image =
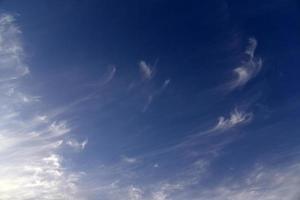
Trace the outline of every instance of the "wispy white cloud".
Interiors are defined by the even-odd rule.
[[[155,168],[159,168],[159,164],[157,163],[156,163],[152,166]]]
[[[170,79],[166,79],[163,84],[162,87],[162,89],[164,89],[170,84],[171,80]]]
[[[300,198],[300,194],[299,190],[300,184],[300,176],[299,178],[300,168],[299,164],[295,163],[288,166],[275,168],[275,167],[261,165],[256,167],[252,171],[248,172],[245,176],[240,177],[233,180],[226,180],[222,181],[219,185],[213,188],[202,191],[190,198],[190,199],[194,200],[203,200],[207,199],[216,200],[222,200],[226,199],[235,200],[279,200],[283,199],[288,200],[296,200]]]
[[[24,57],[24,52],[21,41],[19,35],[20,37],[21,32],[19,28],[16,24],[13,16],[8,14],[1,14],[0,17],[0,69],[1,73],[0,77],[0,81],[14,80],[15,79],[28,74],[29,70],[25,63],[22,61]]]
[[[213,139],[221,134],[218,133],[223,133],[224,131],[228,131],[235,128],[238,128],[243,125],[246,125],[251,122],[254,116],[253,112],[247,112],[244,110],[236,107],[229,113],[229,117],[221,116],[217,119],[217,123],[213,126],[206,129],[200,131],[196,130],[180,141],[178,143],[171,145],[158,149],[152,151],[144,154],[139,157],[140,158],[149,157],[153,157],[174,152],[172,153],[186,149],[190,149],[198,147],[198,151],[193,153],[199,155],[210,155],[210,157],[217,157],[224,147],[226,146],[237,138],[231,136],[227,138],[223,138],[221,141],[217,141]]]
[[[134,186],[127,180],[119,180],[103,186],[97,190],[91,199],[96,199],[100,194],[106,200],[124,199],[125,200],[180,200],[184,199],[197,200],[255,200],[279,200],[283,199],[290,200],[298,200],[300,196],[300,192],[298,188],[300,187],[300,178],[298,174],[300,173],[300,165],[297,163],[286,165],[279,165],[276,167],[262,164],[258,164],[243,173],[245,174],[238,173],[229,177],[220,178],[219,181],[213,184],[207,184],[207,179],[214,174],[209,173],[209,162],[206,160],[198,160],[185,170],[178,177],[178,174],[163,180],[156,180],[150,183],[135,184]]]
[[[168,178],[160,178],[145,182],[134,182],[141,177],[145,177],[145,174],[137,173],[136,168],[131,165],[120,163],[116,166],[103,166],[91,176],[88,180],[93,182],[88,184],[88,188],[86,192],[90,195],[88,199],[98,199],[99,195],[101,195],[102,199],[109,200],[121,199],[128,200],[167,200],[172,199],[179,193],[183,192],[190,187],[195,186],[202,181],[204,176],[207,171],[209,165],[209,161],[199,159],[191,164],[187,164],[185,169],[181,173],[177,173]],[[134,172],[135,176],[129,176],[127,175]],[[118,172],[116,174],[116,167]]]
[[[114,77],[117,71],[117,70],[116,66],[112,65],[110,65],[109,68],[109,70],[106,76],[105,77],[104,82],[103,80],[103,85],[104,85],[110,82]]]
[[[138,159],[133,157],[122,156],[122,158],[121,158],[123,162],[131,164],[137,163],[138,161]]]
[[[143,190],[137,187],[131,186],[130,186],[128,190],[129,195],[129,199],[132,200],[142,200],[143,198],[142,199],[143,195]]]
[[[220,181],[212,186],[208,186],[205,182],[201,182],[201,178],[198,177],[200,181],[196,182],[192,181],[188,178],[184,178],[180,181],[172,181],[164,183],[157,183],[156,187],[151,187],[150,191],[141,193],[143,195],[141,199],[150,200],[180,200],[184,199],[197,200],[272,200],[279,200],[283,199],[290,200],[298,200],[300,197],[299,185],[300,187],[300,178],[298,175],[300,171],[300,167],[297,163],[289,166],[281,167],[275,167],[259,165],[242,176],[229,177],[225,179],[220,179]],[[197,184],[198,187],[193,187]],[[144,191],[148,189],[144,188]]]
[[[143,108],[142,111],[145,112],[147,111],[153,100],[154,96],[151,94],[149,95],[148,96],[145,103]]]
[[[88,140],[86,138],[84,141],[80,142],[75,139],[70,139],[66,141],[66,144],[71,147],[77,151],[81,151],[81,150],[85,149],[86,145],[88,144]]]
[[[55,121],[51,123],[48,129],[50,133],[51,134],[56,136],[60,136],[65,134],[71,131],[70,126],[69,128],[66,122],[67,121],[61,121],[57,122]]]
[[[234,76],[235,74],[235,79],[229,83],[229,89],[232,90],[239,88],[245,85],[253,78],[259,73],[262,67],[262,59],[260,58],[255,57],[255,52],[257,45],[257,41],[255,38],[251,38],[250,37],[248,46],[245,51],[245,55],[248,57],[244,60],[243,59],[241,66],[238,67],[233,70]]]
[[[7,14],[1,14],[0,18],[0,92],[1,96],[0,101],[0,171],[0,200],[7,200],[13,199],[18,200],[28,200],[39,199],[43,200],[50,199],[60,200],[71,199],[80,199],[80,197],[75,195],[77,190],[76,185],[81,173],[76,173],[69,170],[64,166],[64,157],[59,153],[64,139],[65,134],[69,133],[71,129],[65,121],[48,119],[47,115],[36,115],[36,113],[43,113],[43,111],[36,109],[39,107],[29,103],[41,100],[39,98],[26,94],[19,89],[20,79],[28,74],[29,70],[24,60],[25,55],[21,39],[21,32],[15,21],[14,16]]]
[[[171,81],[170,79],[166,79],[163,83],[160,88],[156,90],[147,96],[146,103],[145,101],[144,107],[142,111],[144,112],[148,110],[149,107],[152,103],[155,98],[163,93],[166,88],[167,88]]]
[[[199,159],[194,162],[184,170],[181,173],[176,179],[162,181],[155,184],[144,190],[150,189],[147,194],[143,196],[144,199],[151,200],[166,200],[175,199],[177,195],[181,193],[185,193],[186,190],[200,183],[203,179],[203,177],[207,171],[208,170],[209,162],[210,161],[206,160]]]
[[[91,92],[72,101],[67,104],[63,105],[52,110],[48,117],[49,119],[51,118],[52,119],[59,116],[72,110],[77,110],[75,109],[79,107],[79,105],[87,105],[87,102],[93,99],[99,98],[99,94],[102,88],[104,87],[113,80],[117,71],[117,69],[115,65],[110,65],[107,72],[97,81],[86,85],[84,86],[95,87]]]
[[[90,84],[92,83],[90,83],[86,85],[91,86],[101,87],[106,85],[113,80],[115,76],[117,71],[117,67],[114,65],[109,65],[107,71],[101,76],[99,80],[94,83]]]
[[[252,119],[253,115],[252,113],[248,113],[237,108],[236,108],[229,114],[231,115],[227,118],[226,118],[223,116],[219,117],[218,121],[214,128],[212,129],[213,131],[222,130],[226,130],[237,126],[243,124],[250,122]]]
[[[179,148],[191,145],[196,144],[200,137],[203,139],[205,137],[207,138],[212,137],[218,135],[216,134],[211,134],[213,133],[217,133],[230,130],[234,128],[236,128],[242,125],[245,125],[251,122],[254,116],[255,115],[251,112],[247,112],[243,110],[236,107],[230,112],[228,117],[222,116],[221,116],[217,119],[217,123],[211,128],[204,130],[194,134],[192,134],[183,142],[179,145],[177,145],[177,149],[179,146]],[[234,139],[232,137],[230,140],[226,141],[220,142],[220,146],[216,144],[215,149],[217,150],[221,150],[218,148],[222,147],[232,140]]]
[[[0,183],[0,199],[6,200],[11,199],[23,200],[26,199],[58,199],[72,198],[76,191],[75,187],[77,179],[75,181],[74,177],[78,175],[69,171],[64,167],[62,165],[64,158],[58,154],[59,149],[63,141],[59,133],[55,134],[53,129],[51,133],[54,133],[55,137],[48,135],[48,125],[43,122],[33,122],[24,127],[21,119],[15,118],[13,127],[8,123],[3,126],[7,129],[1,132],[1,144],[2,142],[0,153],[1,158],[0,165],[0,174],[1,178]]]
[[[152,79],[154,74],[152,66],[151,66],[144,61],[143,60],[139,62],[140,74],[141,72],[142,77],[144,80],[148,80]]]

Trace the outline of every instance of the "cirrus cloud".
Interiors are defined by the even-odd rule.
[[[251,38],[250,37],[248,46],[244,52],[247,57],[244,61],[243,59],[241,66],[238,67],[232,70],[235,76],[234,80],[232,80],[229,84],[229,89],[232,90],[243,87],[245,85],[252,79],[257,76],[257,75],[260,71],[262,67],[262,59],[257,57],[255,57],[255,52],[257,45],[257,41],[255,38]]]

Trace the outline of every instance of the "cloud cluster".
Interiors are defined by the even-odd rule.
[[[258,164],[241,175],[235,175],[225,178],[226,179],[220,178],[218,183],[209,186],[203,177],[207,172],[207,161],[201,160],[197,161],[183,172],[184,176],[180,176],[176,179],[163,180],[145,184],[137,184],[133,185],[129,183],[123,183],[119,180],[103,186],[97,191],[97,195],[89,199],[96,199],[100,194],[104,200],[114,200],[118,199],[131,200],[181,200],[185,199],[196,200],[278,200],[284,199],[289,200],[298,200],[300,197],[300,193],[298,189],[300,186],[300,178],[298,175],[300,172],[300,167],[299,163],[290,164],[289,166],[285,166],[279,165],[276,167],[262,164]]]
[[[87,189],[86,194],[90,200],[99,199],[99,195],[104,200],[115,200],[119,199],[130,200],[166,200],[173,199],[173,197],[196,185],[202,181],[204,176],[208,169],[209,163],[207,160],[198,159],[191,164],[187,164],[185,169],[180,173],[174,174],[174,176],[167,178],[157,178],[154,180],[143,182],[145,181],[137,181],[140,177],[145,177],[145,172],[138,172],[138,168],[144,165],[141,161],[134,166],[127,163],[121,162],[116,165],[108,166],[102,166],[88,177]]]
[[[15,24],[15,20],[13,16],[8,14],[1,14],[0,17],[0,69],[1,73],[0,78],[0,82],[10,80],[16,79],[29,73],[29,70],[22,60],[24,59],[24,51],[19,36],[21,32],[18,26]]]
[[[279,200],[283,199],[288,200],[298,200],[300,197],[300,193],[298,188],[300,187],[300,179],[299,175],[300,171],[300,166],[298,162],[287,167],[283,167],[275,168],[263,166],[258,166],[246,175],[235,180],[228,181],[224,181],[219,185],[212,189],[198,193],[198,194],[190,199],[195,200],[193,199],[203,200],[207,199],[216,200]]]
[[[28,74],[29,70],[24,61],[24,51],[21,39],[21,32],[17,25],[13,16],[8,14],[1,14],[0,19],[0,103],[0,158],[0,200],[7,200],[13,199],[18,200],[32,200],[36,199],[47,200],[54,199],[52,200],[80,199],[76,194],[77,189],[76,184],[81,176],[80,173],[74,173],[63,166],[64,162],[64,158],[60,153],[60,148],[62,148],[64,138],[71,130],[67,122],[58,120],[54,121],[49,119],[46,115],[37,115],[37,113],[42,113],[42,110],[38,110],[32,102],[39,101],[39,98],[26,94],[20,90],[19,84],[21,78]]]

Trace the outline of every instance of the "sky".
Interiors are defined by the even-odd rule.
[[[71,0],[0,0],[0,200],[215,200],[300,200],[300,137],[299,133],[300,113],[299,75],[300,71],[300,3],[296,0],[253,0],[249,1],[227,0],[180,1],[176,0],[91,0],[87,1]]]

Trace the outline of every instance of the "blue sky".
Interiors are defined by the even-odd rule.
[[[300,137],[298,132],[300,120],[299,68],[300,46],[300,4],[297,0],[251,1],[210,0],[200,1],[135,0],[123,1],[117,0],[63,1],[31,0],[25,1],[1,0],[0,8],[0,200],[7,200],[173,200],[296,200],[300,199]]]

